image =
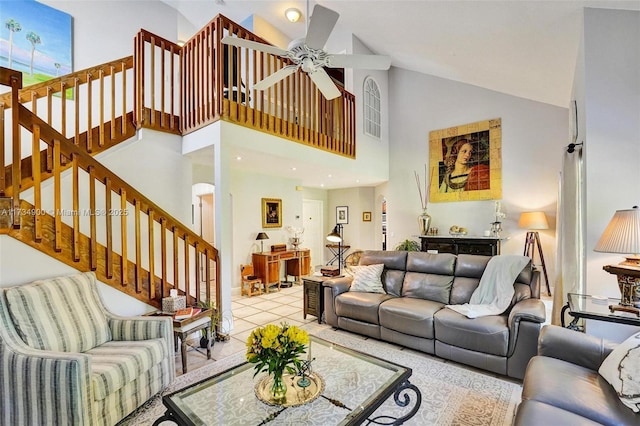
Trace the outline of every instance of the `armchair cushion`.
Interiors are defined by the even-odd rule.
[[[163,339],[153,339],[149,340],[129,341],[111,341],[85,352],[91,356],[91,374],[95,400],[103,400],[109,395],[119,390],[159,363],[168,356],[166,345]]]
[[[10,313],[19,335],[27,345],[35,349],[63,352],[84,352],[111,340],[110,328],[95,286],[95,275],[91,273],[36,281],[29,285],[19,286],[7,289],[6,295]]]

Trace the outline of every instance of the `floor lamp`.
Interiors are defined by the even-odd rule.
[[[548,296],[551,296],[550,286],[543,253],[540,241],[538,230],[544,230],[549,229],[548,221],[544,212],[522,212],[519,221],[519,227],[522,228],[528,229],[526,236],[523,256],[529,256],[533,261],[536,249],[536,245],[540,259],[546,286]]]
[[[342,243],[343,239],[342,235],[343,225],[341,224],[336,224],[336,225],[330,234],[327,235],[326,239],[331,242],[338,243],[338,275],[341,275],[342,255]]]

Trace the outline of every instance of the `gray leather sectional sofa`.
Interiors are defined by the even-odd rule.
[[[539,297],[539,274],[529,263],[514,282],[515,293],[510,307],[504,314],[471,319],[444,306],[467,303],[478,284],[490,257],[475,255],[434,254],[422,252],[390,251],[365,251],[361,257],[359,265],[385,264],[381,279],[387,294],[349,291],[352,277],[348,276],[324,281],[325,321],[332,326],[418,350],[444,358],[522,380],[528,362],[537,352],[537,343],[541,325],[545,320],[545,308]]]
[[[614,389],[598,372],[601,364],[615,346],[599,338],[556,326],[547,325],[542,329],[539,342],[539,354],[531,359],[523,383],[522,400],[517,409],[514,426],[542,426],[561,425],[565,426],[612,425],[640,425],[640,414],[635,413],[621,402]]]

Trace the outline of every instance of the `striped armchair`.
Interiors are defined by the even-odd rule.
[[[94,274],[90,272],[71,276],[39,281],[16,287],[0,289],[0,421],[0,425],[113,425],[170,384],[175,377],[172,322],[169,317],[117,317],[106,310],[98,293]]]

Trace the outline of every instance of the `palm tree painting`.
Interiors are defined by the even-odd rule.
[[[41,41],[40,36],[32,31],[31,31],[26,35],[26,39],[31,43],[31,53],[30,70],[30,74],[33,78],[33,66],[34,60],[35,48],[37,44],[41,44]]]
[[[12,68],[12,59],[13,43],[13,39],[14,33],[22,31],[21,24],[13,19],[8,19],[5,24],[6,27],[9,31],[9,47],[8,64],[8,68]]]
[[[0,65],[23,72],[23,86],[35,84],[72,72],[72,20],[71,15],[32,0],[21,1],[0,1]]]

